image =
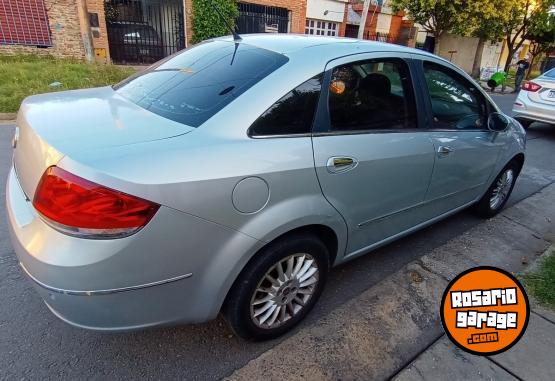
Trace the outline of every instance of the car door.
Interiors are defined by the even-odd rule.
[[[491,131],[487,128],[488,113],[493,109],[480,89],[461,73],[437,61],[423,60],[421,67],[425,86],[421,87],[424,92],[432,118],[428,119],[428,126],[434,146],[436,157],[432,178],[426,198],[428,212],[434,215],[440,215],[472,202],[483,194],[497,162],[504,141],[498,138],[499,133]]]
[[[424,219],[418,210],[423,201],[430,181],[434,160],[434,148],[430,138],[430,132],[420,128],[416,110],[422,106],[415,95],[409,56],[380,54],[376,53],[344,57],[328,64],[313,133],[313,143],[315,166],[323,194],[345,219],[349,232],[347,255],[354,255],[418,224]]]

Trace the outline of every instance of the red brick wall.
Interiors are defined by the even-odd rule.
[[[97,57],[97,61],[104,62],[104,61],[109,62],[110,58],[109,51],[108,37],[105,17],[104,6],[104,0],[86,0],[86,8],[89,13],[97,13],[99,21],[99,28],[95,31],[98,32],[98,36],[92,35],[93,48],[95,50]],[[102,56],[103,52],[106,56],[104,57]]]
[[[52,47],[44,48],[38,48],[34,46],[14,45],[0,45],[0,54],[29,54],[52,55],[58,57],[65,57],[84,58],[85,53],[80,28],[79,20],[77,16],[77,2],[74,0],[45,0],[45,2],[52,41]],[[14,0],[3,0],[6,1],[16,1]]]
[[[390,30],[389,29],[390,36],[393,36],[393,38],[397,38],[401,29],[403,21],[401,16],[397,14],[398,15],[392,15],[391,19]]]
[[[348,7],[349,3],[347,3],[345,4],[344,13],[344,17],[343,21],[340,25],[339,36],[344,38],[346,29],[348,16]]]
[[[378,15],[380,12],[380,6],[370,5],[366,21],[365,28],[364,36],[368,35],[368,34],[372,35],[376,33],[376,29],[377,25]],[[364,6],[364,3],[353,3],[352,5],[355,12],[362,14]],[[374,14],[374,17],[371,16]]]
[[[193,36],[192,25],[192,16],[193,18],[192,4],[193,0],[183,0],[184,2],[185,17],[186,35],[186,44],[188,48],[191,44],[192,36]]]

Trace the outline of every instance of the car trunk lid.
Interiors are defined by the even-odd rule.
[[[55,164],[64,156],[76,157],[81,152],[103,148],[120,146],[170,138],[190,132],[193,128],[167,119],[150,112],[121,97],[110,87],[53,93],[29,97],[23,102],[18,115],[17,126],[18,139],[14,154],[14,164],[22,189],[31,200],[36,187],[46,168]]]
[[[535,80],[531,81],[542,87],[536,92],[528,92],[529,99],[535,102],[547,105],[555,106],[555,80],[551,80],[544,77],[533,79]]]

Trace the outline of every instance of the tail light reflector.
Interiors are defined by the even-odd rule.
[[[536,92],[541,89],[541,86],[533,82],[525,82],[522,87],[522,89],[528,91],[532,92]]]
[[[120,238],[134,233],[146,225],[152,218],[159,208],[158,204],[105,187],[72,174],[58,167],[54,166],[47,169],[43,175],[36,190],[33,202],[35,208],[48,223],[58,230],[66,234],[87,238]]]

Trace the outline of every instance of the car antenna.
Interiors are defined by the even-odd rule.
[[[217,4],[214,3],[214,1],[211,1],[212,6],[215,10],[221,19],[221,20],[224,24],[231,32],[233,36],[234,41],[237,43],[241,41],[242,41],[242,39],[240,35],[236,32],[235,28],[232,28],[224,16]]]

